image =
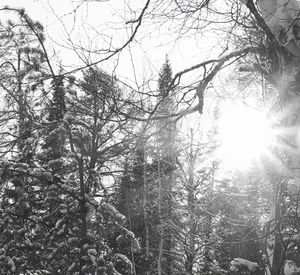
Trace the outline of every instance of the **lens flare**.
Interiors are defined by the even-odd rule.
[[[218,156],[226,165],[238,167],[248,166],[255,161],[268,154],[268,149],[272,146],[275,139],[272,133],[273,132],[269,121],[265,113],[246,106],[236,106],[224,112],[219,122],[219,140],[220,144]]]

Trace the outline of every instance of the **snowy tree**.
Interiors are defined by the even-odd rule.
[[[39,226],[32,206],[36,204],[35,187],[35,180],[27,174],[33,174],[32,167],[36,154],[39,135],[39,111],[36,105],[38,101],[35,95],[40,94],[43,86],[42,78],[46,71],[44,64],[45,56],[38,38],[43,36],[43,28],[39,22],[33,22],[23,10],[11,10],[12,13],[16,13],[15,21],[9,21],[0,25],[2,46],[1,51],[1,87],[3,102],[1,113],[1,126],[3,130],[1,134],[1,172],[6,171],[2,178],[3,182],[1,190],[1,218],[7,221],[1,224],[1,239],[2,255],[1,268],[3,273],[16,272],[25,272],[29,270],[36,270],[39,257],[39,253],[33,255],[32,250],[39,246],[35,233]]]
[[[66,165],[69,171],[64,175],[64,179],[68,179],[70,186],[66,190],[77,197],[77,206],[79,210],[77,218],[80,222],[79,230],[76,234],[80,251],[80,267],[75,266],[84,273],[92,270],[113,269],[117,262],[123,261],[127,269],[132,269],[131,264],[123,254],[114,255],[109,252],[109,248],[105,243],[105,236],[109,237],[109,233],[105,233],[107,227],[114,227],[113,223],[127,237],[136,240],[133,233],[124,228],[125,217],[116,210],[107,200],[108,192],[107,187],[108,178],[113,176],[111,170],[118,167],[118,159],[121,155],[126,154],[126,147],[125,143],[127,136],[125,129],[126,120],[118,111],[126,107],[115,78],[96,68],[92,68],[85,72],[82,80],[78,81],[77,87],[70,88],[66,102],[67,111],[64,116],[63,121],[69,146],[69,154]],[[94,254],[89,253],[90,249],[96,250]],[[107,255],[104,260],[102,255]],[[104,224],[100,228],[98,224]]]
[[[158,211],[160,222],[160,226],[159,230],[160,240],[158,259],[158,274],[172,274],[172,267],[174,264],[172,258],[172,251],[174,239],[172,229],[172,221],[174,217],[174,201],[173,194],[174,186],[176,181],[174,172],[176,164],[175,138],[176,136],[176,123],[167,117],[171,113],[175,106],[174,101],[174,93],[171,87],[172,73],[171,66],[167,58],[159,74],[158,87],[158,99],[159,101],[157,111],[158,114],[167,118],[159,120],[157,124],[157,162],[158,184]]]
[[[69,39],[75,53],[84,52],[84,60],[92,60],[70,72],[62,69],[56,73],[51,64],[44,41],[43,27],[37,22],[32,21],[24,11],[5,7],[1,9],[19,15],[18,22],[1,23],[1,86],[5,100],[1,112],[1,160],[0,164],[1,188],[1,232],[0,267],[2,273],[26,273],[85,274],[89,273],[108,274],[152,273],[165,274],[184,273],[223,274],[225,269],[234,274],[248,273],[283,274],[287,275],[299,273],[299,142],[299,99],[299,4],[297,0],[225,1],[165,1],[147,0],[138,13],[128,2],[131,18],[126,18],[127,41],[115,47],[113,39],[101,52],[77,46]],[[208,118],[211,101],[230,96],[252,100],[258,90],[262,91],[269,114],[276,120],[277,140],[270,152],[272,159],[264,159],[253,172],[254,176],[233,173],[230,178],[220,177],[217,161],[203,169],[196,171],[195,166],[206,163],[191,146],[185,152],[187,158],[177,160],[177,121],[183,116],[196,112]],[[208,59],[196,51],[204,40],[188,52],[193,52],[193,64],[172,75],[171,65],[167,60],[159,74],[158,92],[151,91],[151,81],[147,82],[149,91],[134,90],[126,91],[119,87],[117,78],[99,69],[95,65],[113,58],[138,40],[140,31],[150,32],[159,25],[177,34],[173,42],[189,37],[198,38],[215,36],[217,42]],[[237,77],[244,87],[239,86],[236,93],[232,93]],[[136,236],[140,238],[144,251],[140,252]],[[142,122],[145,130],[142,134],[136,134]],[[112,190],[116,191],[115,197],[111,198]],[[227,83],[225,79],[227,74],[231,74]],[[77,71],[76,78],[70,75]],[[80,9],[83,2],[74,10]]]

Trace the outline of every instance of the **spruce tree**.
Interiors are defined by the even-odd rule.
[[[174,207],[173,192],[175,183],[176,155],[175,147],[176,129],[176,123],[168,116],[175,109],[175,99],[174,90],[170,87],[172,79],[172,70],[168,59],[166,58],[159,75],[158,86],[158,103],[157,114],[163,117],[162,119],[157,122],[157,167],[159,191],[158,203],[158,207],[160,222],[159,235],[160,233],[160,241],[158,259],[158,274],[173,274],[172,267],[174,265],[172,257],[172,251],[174,238],[173,235],[172,222],[174,215]]]

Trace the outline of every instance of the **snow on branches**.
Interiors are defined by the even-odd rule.
[[[258,269],[258,264],[242,258],[235,258],[231,261],[231,265],[230,270],[233,272],[237,272],[243,267],[252,272]]]

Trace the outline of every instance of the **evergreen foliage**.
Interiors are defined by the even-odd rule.
[[[281,274],[286,261],[299,268],[299,189],[293,176],[273,176],[267,180],[259,175],[260,169],[268,170],[269,161],[261,161],[262,168],[256,168],[257,175],[251,176],[236,172],[226,176],[221,163],[213,157],[218,145],[215,141],[218,131],[212,130],[213,142],[203,144],[192,129],[190,135],[183,135],[177,118],[173,115],[182,105],[177,101],[181,92],[174,82],[171,63],[167,57],[158,75],[156,92],[146,99],[122,84],[117,77],[96,66],[88,65],[82,74],[68,75],[60,71],[56,74],[46,51],[43,25],[29,18],[25,11],[11,9],[19,14],[16,22],[0,23],[0,81],[2,105],[0,116],[0,274],[53,274],[146,275],[201,274],[205,275],[234,274],[264,274],[267,269],[271,275]],[[261,74],[271,83],[278,68],[278,57],[264,46],[259,60],[249,70]],[[245,25],[253,28],[237,45],[244,47],[249,40],[263,45],[263,33],[252,19]],[[202,114],[204,91],[196,91],[194,98],[199,97]],[[287,152],[282,153],[283,164],[293,163]],[[287,88],[297,89],[297,73],[293,85]],[[254,60],[240,57],[240,64]],[[271,212],[274,219],[266,221]]]

